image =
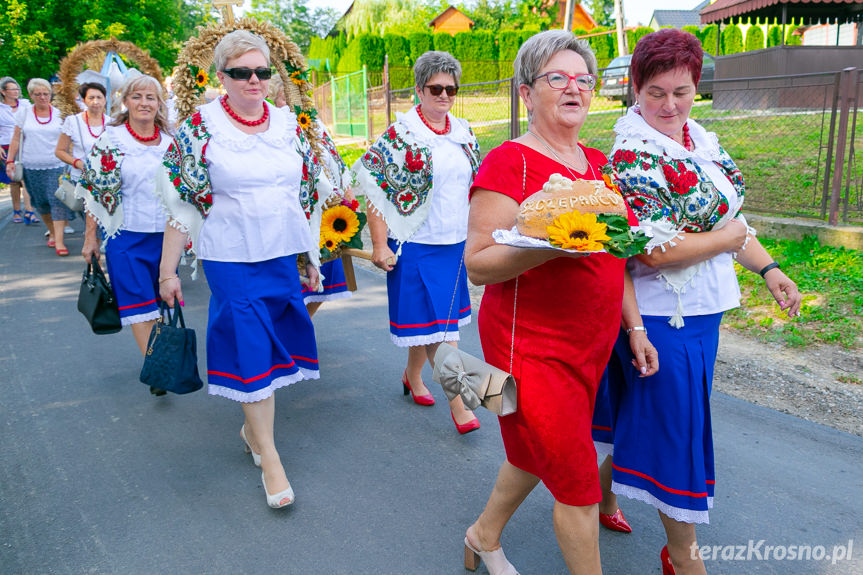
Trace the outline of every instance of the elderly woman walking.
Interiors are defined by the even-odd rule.
[[[0,159],[9,164],[14,164],[15,158],[8,155],[9,148],[15,129],[15,115],[21,107],[27,108],[31,103],[26,99],[20,98],[21,88],[15,79],[7,76],[0,79]],[[29,224],[41,221],[33,211],[28,193],[23,188],[20,182],[11,180],[5,169],[0,174],[0,184],[9,184],[13,210],[12,222]],[[22,200],[23,194],[24,211],[21,210]]]
[[[104,113],[106,104],[106,89],[102,84],[92,82],[79,85],[78,93],[86,107],[82,112],[65,118],[55,150],[55,156],[70,167],[70,177],[75,183],[80,179],[85,162],[86,156],[95,142],[105,131],[107,123],[111,121],[110,117]]]
[[[29,107],[20,106],[15,116],[16,126],[8,152],[8,158],[14,158],[19,150],[19,134],[24,136],[21,150],[21,161],[24,167],[24,182],[31,198],[31,202],[48,229],[47,246],[54,248],[58,256],[68,256],[69,252],[64,241],[64,230],[68,220],[74,218],[74,214],[59,200],[54,196],[64,166],[53,153],[61,131],[62,121],[60,111],[51,105],[52,86],[48,81],[40,78],[33,78],[27,85],[28,92],[33,101],[33,105]],[[6,168],[7,176],[11,177],[14,169],[12,161],[7,159]]]
[[[374,264],[387,272],[390,334],[395,345],[409,348],[407,364],[401,379],[402,388],[418,405],[431,406],[436,401],[422,380],[422,369],[427,359],[431,365],[438,346],[445,341],[454,347],[459,338],[459,328],[471,322],[471,309],[463,258],[467,226],[469,188],[479,164],[479,146],[467,122],[449,113],[459,88],[461,65],[447,52],[426,52],[414,64],[415,90],[420,103],[405,114],[397,113],[395,121],[352,168],[358,180],[357,191],[367,197]],[[479,421],[463,404],[459,396],[450,402],[451,417],[459,433],[464,434],[479,429]]]
[[[553,521],[558,543],[570,573],[600,574],[597,504],[601,498],[595,450],[591,440],[591,418],[597,389],[619,329],[640,321],[630,289],[624,303],[625,261],[602,252],[585,256],[552,250],[519,248],[496,243],[491,232],[513,227],[521,201],[541,189],[552,174],[562,174],[573,180],[602,180],[601,167],[608,162],[602,152],[578,144],[579,132],[586,119],[596,82],[597,61],[587,45],[567,31],[548,31],[533,36],[522,45],[513,64],[521,98],[530,115],[528,133],[489,152],[473,185],[465,262],[471,281],[485,287],[479,318],[480,337],[486,361],[513,374],[518,384],[518,407],[516,413],[499,418],[506,457],[485,508],[465,536],[465,567],[475,569],[482,560],[492,575],[517,575],[501,548],[501,533],[511,516],[541,480],[554,497]],[[643,332],[630,341],[635,355],[653,359],[639,367],[651,373],[658,367]]]
[[[742,174],[714,135],[689,118],[701,70],[703,51],[693,34],[670,28],[642,37],[632,55],[631,70],[637,103],[615,126],[616,137],[611,160],[622,193],[640,222],[651,226],[654,234],[644,253],[628,261],[643,322],[664,361],[660,373],[638,383],[619,341],[615,349],[623,369],[609,374],[614,450],[612,490],[616,493],[656,506],[669,541],[661,553],[663,574],[705,574],[704,562],[690,550],[696,547],[695,523],[707,523],[715,488],[715,472],[709,404],[722,314],[741,303],[734,261],[763,277],[767,288],[790,317],[798,315],[802,295],[758,241],[740,212],[745,190]]]
[[[341,161],[325,152],[317,156],[307,133],[290,107],[276,108],[265,101],[271,72],[269,47],[264,39],[243,29],[226,34],[214,49],[214,65],[226,95],[203,106],[180,125],[173,145],[165,156],[157,188],[169,212],[160,279],[162,299],[172,306],[182,299],[181,283],[175,271],[187,240],[203,265],[211,292],[207,333],[208,393],[240,402],[245,418],[239,434],[255,465],[262,468],[261,480],[268,506],[277,509],[294,502],[294,491],[288,479],[274,438],[275,390],[299,381],[319,378],[317,351],[313,325],[304,305],[297,254],[318,262],[318,239],[312,236],[306,213],[311,198],[317,198],[319,207],[342,185]],[[318,267],[311,263],[304,266],[311,287],[317,289]],[[316,137],[325,138],[318,125],[310,125]],[[335,146],[328,142],[320,147],[335,151]]]

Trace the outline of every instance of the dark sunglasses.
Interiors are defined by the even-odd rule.
[[[235,68],[228,68],[221,70],[227,75],[233,79],[246,81],[251,79],[253,73],[260,80],[269,80],[272,75],[272,69],[263,67],[257,68],[237,67]]]
[[[433,96],[439,96],[445,90],[448,97],[454,97],[458,92],[459,88],[458,86],[450,85],[444,86],[435,84],[437,85],[425,85],[424,88],[427,88]]]

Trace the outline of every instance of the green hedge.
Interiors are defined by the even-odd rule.
[[[737,25],[731,24],[722,30],[721,38],[722,40],[722,54],[727,55],[739,53],[744,51],[743,35],[741,30]]]
[[[759,50],[765,48],[765,39],[763,31],[759,25],[751,25],[747,31],[745,41],[745,51],[750,51]]]
[[[311,39],[309,50],[309,59],[316,59],[322,62],[329,60],[331,72],[335,70],[339,61],[341,52],[345,46],[345,40],[343,35],[336,37],[329,37],[325,38],[313,37]],[[324,70],[323,64],[318,70]]]
[[[433,46],[435,51],[444,51],[454,55],[455,49],[455,41],[454,37],[447,33],[433,33]]]
[[[701,29],[699,37],[701,41],[703,50],[706,52],[715,56],[719,55],[717,48],[718,26],[715,24],[710,24]]]
[[[418,57],[423,54],[434,49],[433,37],[431,33],[425,32],[416,32],[408,34],[407,39],[409,45],[411,62],[415,62]]]
[[[652,28],[640,26],[635,28],[635,30],[626,30],[627,39],[627,43],[628,49],[631,54],[637,44],[637,43],[641,38],[650,33],[655,32]]]
[[[383,39],[385,54],[389,55],[390,75],[390,79],[391,89],[398,89],[412,86],[413,82],[413,76],[411,69],[413,62],[410,56],[410,47],[408,43],[408,39],[401,35],[391,34],[384,34]]]
[[[771,25],[768,29],[767,40],[766,38],[767,46],[768,47],[778,46],[782,45],[782,25]]]
[[[355,72],[361,70],[365,63],[369,71],[379,71],[383,69],[384,43],[381,37],[369,34],[360,34],[353,39],[347,46],[338,63],[337,71],[341,74]]]
[[[694,25],[687,25],[682,27],[682,30],[690,33],[696,37],[699,41],[701,40],[700,31],[699,27]]]
[[[797,45],[802,45],[802,37],[798,35],[796,36],[792,33],[801,25],[797,24],[798,25],[792,25],[786,28],[786,36],[785,43],[790,46]]]
[[[498,80],[499,75],[498,66],[498,52],[495,35],[489,31],[458,32],[454,37],[455,43],[455,51],[454,56],[461,62],[471,62],[470,66],[463,68],[461,83],[465,84]]]
[[[612,34],[603,34],[596,36],[592,36],[586,39],[590,45],[597,59],[599,68],[607,67],[608,63],[617,55],[616,36]],[[611,30],[611,28],[605,27],[596,27],[587,33],[594,34]]]

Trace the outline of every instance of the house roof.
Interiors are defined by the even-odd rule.
[[[830,21],[838,20],[844,22],[863,20],[863,0],[717,0],[713,3],[701,10],[701,23],[706,24],[728,20],[734,17],[750,17],[782,19],[783,9],[788,20],[792,18],[799,19],[809,23],[819,20]]]
[[[428,27],[435,27],[439,21],[449,16],[453,13],[459,13],[473,25],[474,21],[467,16],[456,8],[452,6],[448,6],[444,11],[429,22]]]
[[[671,26],[677,28],[681,28],[688,25],[700,26],[700,16],[698,12],[693,10],[654,10],[651,22],[655,22],[658,27],[667,26]]]

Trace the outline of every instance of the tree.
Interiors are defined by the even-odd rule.
[[[450,5],[441,0],[433,0],[424,3],[420,0],[355,0],[352,5],[352,9],[345,19],[343,24],[345,32],[350,38],[364,33],[373,34],[380,36],[388,32],[403,34],[428,31],[428,22]]]
[[[260,20],[269,22],[281,28],[303,51],[307,51],[312,38],[326,36],[333,27],[340,16],[334,8],[321,8],[309,9],[307,0],[252,0],[249,15]]]
[[[517,28],[517,24],[518,12],[517,7],[513,0],[478,0],[472,8],[466,7],[459,8],[474,21],[474,30],[487,30],[496,32],[502,30],[513,30]]]
[[[140,0],[134,3],[125,0],[0,0],[0,68],[3,74],[15,77],[22,83],[33,77],[47,78],[56,73],[60,61],[78,42],[113,37],[133,42],[150,53],[166,69],[172,67],[182,43],[194,33],[194,28],[212,18],[210,1],[206,0]]]
[[[586,6],[591,13],[591,17],[596,21],[598,27],[615,27],[614,12],[614,0],[589,0],[586,4]]]
[[[746,32],[745,41],[745,51],[752,51],[762,49],[765,47],[765,39],[763,31],[759,25],[755,24],[750,26]]]

